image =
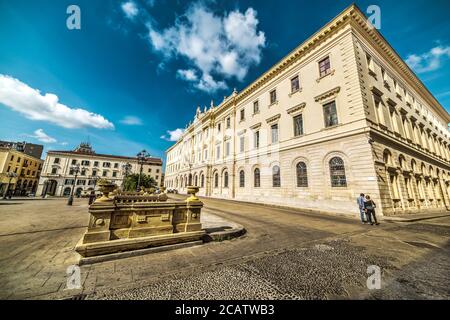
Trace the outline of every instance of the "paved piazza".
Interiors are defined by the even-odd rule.
[[[358,220],[349,217],[309,213],[288,209],[213,199],[204,199],[205,211],[242,225],[247,229],[246,235],[229,241],[213,242],[198,246],[89,265],[81,267],[82,290],[66,290],[66,268],[77,262],[77,254],[72,250],[83,234],[88,220],[87,199],[76,199],[73,207],[65,206],[66,199],[22,200],[0,201],[0,299],[24,298],[39,299],[81,298],[86,299],[267,299],[400,298],[448,299],[450,284],[450,217],[439,218],[408,223],[383,222],[380,226],[361,225]],[[366,286],[368,265],[378,265],[382,271],[382,290],[368,290]]]

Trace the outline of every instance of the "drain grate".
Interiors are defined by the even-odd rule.
[[[85,300],[87,296],[87,294],[77,294],[79,295],[75,295],[71,297],[64,299],[65,300]]]

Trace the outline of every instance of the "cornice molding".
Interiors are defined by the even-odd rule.
[[[340,86],[338,86],[319,95],[314,98],[316,102],[319,102],[329,98],[333,98],[337,96],[337,95],[340,91]]]
[[[287,112],[287,113],[291,115],[299,113],[305,108],[306,104],[305,102],[302,103],[288,109]]]
[[[281,114],[277,114],[277,115],[271,117],[267,119],[266,120],[267,123],[269,124],[274,122],[278,120],[279,118],[280,120]]]

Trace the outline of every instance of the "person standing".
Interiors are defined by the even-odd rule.
[[[369,222],[372,226],[375,222],[376,225],[379,225],[376,218],[375,211],[376,206],[373,200],[372,201],[369,195],[367,195],[364,204],[365,211]]]
[[[357,203],[359,207],[360,213],[360,215],[361,223],[365,224],[367,223],[366,216],[365,205],[364,207],[365,200],[365,196],[362,192],[359,197],[357,199]]]

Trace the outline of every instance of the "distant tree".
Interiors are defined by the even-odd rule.
[[[136,191],[136,190],[138,183],[139,174],[129,174],[124,180],[123,187],[124,191]],[[154,178],[148,175],[142,174],[141,175],[140,182],[140,186],[145,188],[156,187],[157,187],[157,183]]]

